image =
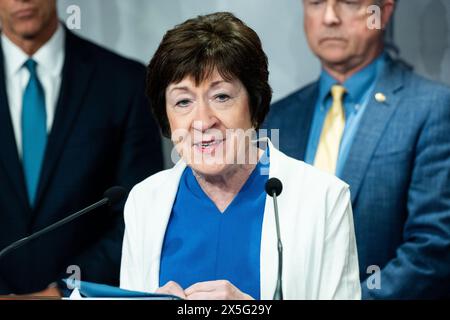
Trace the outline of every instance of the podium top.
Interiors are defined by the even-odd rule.
[[[71,299],[84,299],[107,300],[112,299],[131,300],[129,299],[138,300],[183,300],[180,298],[173,295],[143,292],[127,290],[112,286],[84,281],[79,281],[71,279],[66,279],[65,282],[69,288],[75,290],[73,298],[71,294]],[[80,294],[77,296],[76,290]]]

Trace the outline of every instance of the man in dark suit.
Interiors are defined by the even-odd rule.
[[[335,174],[350,185],[358,250],[363,299],[375,299],[441,298],[450,294],[450,88],[425,79],[415,74],[401,62],[393,60],[384,50],[383,31],[394,9],[394,0],[320,1],[304,0],[304,24],[309,45],[323,65],[320,80],[292,94],[273,105],[265,127],[279,129],[279,142],[281,150],[292,156]],[[368,5],[378,4],[381,9],[381,29],[369,29]]]
[[[128,188],[163,168],[160,135],[144,95],[145,69],[141,64],[128,60],[76,36],[58,22],[55,0],[0,0],[0,17],[2,25],[0,62],[0,249],[102,198],[103,191],[115,184]],[[112,210],[97,210],[5,256],[0,261],[0,294],[36,292],[45,288],[68,271],[67,277],[79,267],[81,279],[118,285],[123,229],[123,219],[120,206]],[[71,264],[77,267],[67,269]]]

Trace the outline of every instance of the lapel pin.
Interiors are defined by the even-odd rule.
[[[376,93],[375,96],[375,98],[377,102],[382,103],[386,102],[387,99],[385,95],[384,94],[379,92],[380,93]]]

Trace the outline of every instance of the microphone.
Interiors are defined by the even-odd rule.
[[[6,255],[10,252],[43,235],[52,231],[85,214],[97,208],[107,204],[111,206],[124,199],[127,194],[126,189],[120,186],[115,186],[110,188],[104,192],[103,199],[89,206],[54,223],[28,236],[18,240],[14,242],[0,251],[0,260]]]
[[[273,198],[274,204],[275,217],[276,225],[277,238],[278,250],[278,272],[276,288],[274,293],[273,300],[283,300],[282,283],[282,268],[283,254],[283,250],[280,233],[279,218],[277,200],[277,196],[281,195],[282,189],[282,184],[280,180],[273,177],[268,180],[265,185],[265,190],[267,194]]]

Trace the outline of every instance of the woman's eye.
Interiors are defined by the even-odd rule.
[[[186,99],[185,99],[178,101],[176,104],[176,106],[181,107],[186,107],[190,104],[190,100]]]
[[[226,94],[219,94],[215,96],[215,99],[220,102],[225,102],[229,100],[230,98],[230,96]]]

